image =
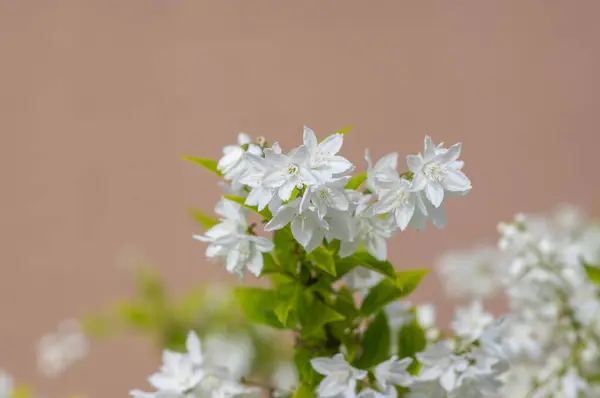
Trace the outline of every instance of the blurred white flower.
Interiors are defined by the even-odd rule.
[[[49,377],[55,377],[62,373],[71,365],[75,362],[85,357],[89,351],[89,342],[82,330],[78,321],[73,319],[69,319],[60,323],[56,332],[45,335],[38,341],[37,348],[37,361],[38,369],[45,375]]]
[[[335,397],[340,396],[351,397],[355,395],[357,381],[364,379],[367,375],[366,371],[357,369],[351,366],[344,358],[343,354],[335,354],[332,358],[320,357],[311,359],[311,364],[314,370],[325,377],[318,386],[317,393],[319,397]]]
[[[10,398],[13,391],[14,385],[13,380],[10,375],[0,370],[0,398]]]
[[[212,333],[204,337],[204,341],[206,361],[206,365],[210,367],[221,368],[225,368],[234,379],[238,379],[250,373],[255,354],[254,347],[251,338],[244,334]]]

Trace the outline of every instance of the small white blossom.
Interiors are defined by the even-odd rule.
[[[83,332],[79,323],[73,319],[62,321],[56,332],[44,335],[37,344],[37,360],[39,370],[48,377],[55,377],[66,370],[70,365],[86,356],[89,351],[89,341]]]
[[[317,138],[312,129],[304,125],[303,144],[308,148],[309,154],[309,165],[314,174],[317,175],[321,183],[326,183],[333,179],[351,171],[354,169],[354,165],[349,161],[343,157],[336,154],[340,151],[343,144],[343,135],[338,133],[331,135],[318,144]]]
[[[467,307],[461,307],[456,310],[455,318],[452,324],[452,328],[456,335],[468,341],[473,341],[479,338],[486,328],[491,324],[494,319],[493,315],[485,311],[481,302],[479,301],[474,301]]]
[[[265,231],[273,231],[278,230],[291,223],[291,230],[294,237],[298,242],[309,253],[322,243],[329,228],[329,224],[325,220],[320,218],[314,208],[309,207],[300,212],[301,198],[297,198],[280,207],[273,217],[265,226]]]
[[[372,206],[367,202],[371,199],[367,194],[361,200],[356,208],[353,220],[355,225],[353,229],[355,235],[352,240],[346,241],[342,241],[339,254],[342,258],[347,257],[355,253],[359,248],[362,241],[367,252],[377,259],[383,261],[387,259],[387,245],[386,240],[392,236],[394,228],[389,219],[383,219],[373,213]]]
[[[251,143],[251,139],[246,133],[240,133],[238,136],[238,145],[230,145],[223,148],[223,156],[219,161],[216,168],[223,174],[225,179],[234,181],[240,177],[245,171],[248,165],[246,157],[246,153],[251,153],[257,155],[262,155],[262,149],[257,145]],[[241,147],[245,145],[248,146],[246,150]]]
[[[211,228],[203,235],[193,235],[196,240],[210,243],[206,251],[207,257],[224,259],[227,271],[234,273],[242,278],[245,267],[256,276],[260,275],[263,265],[262,253],[273,251],[273,242],[266,238],[254,235],[248,233],[248,225],[246,220],[247,210],[231,201],[222,198],[215,210],[222,218],[220,223]]]
[[[6,373],[0,370],[0,398],[10,398],[13,391],[14,387],[13,379]]]
[[[350,289],[354,289],[359,291],[363,294],[366,294],[370,288],[374,286],[382,280],[383,276],[379,273],[371,270],[361,266],[359,266],[354,268],[344,276],[344,280]]]
[[[287,154],[279,154],[273,153],[272,157],[266,158],[266,171],[263,182],[266,187],[275,189],[277,194],[282,201],[286,201],[290,199],[293,189],[296,188],[301,189],[306,185],[311,186],[319,183],[317,177],[311,170],[309,149],[303,145],[294,149]]]
[[[381,390],[385,390],[392,385],[396,385],[406,387],[412,383],[413,379],[407,369],[412,362],[412,358],[404,358],[399,360],[397,356],[392,356],[392,357],[376,366],[374,372],[378,385]]]
[[[413,155],[408,156],[407,161],[409,169],[414,174],[412,184],[415,191],[424,191],[427,198],[434,207],[439,207],[442,203],[445,191],[456,192],[463,192],[471,189],[471,182],[461,170],[462,164],[457,162],[461,149],[461,144],[456,144],[446,150],[437,149],[428,135],[425,139],[425,146],[423,154]]]
[[[343,354],[335,354],[332,358],[320,357],[311,359],[311,365],[316,372],[325,376],[317,388],[317,392],[318,396],[323,398],[341,396],[351,397],[355,395],[357,381],[364,379],[367,375],[366,371],[357,369],[351,366],[344,358]]]

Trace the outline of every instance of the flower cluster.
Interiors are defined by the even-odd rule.
[[[600,392],[600,385],[597,381],[600,375],[600,291],[598,287],[600,272],[600,225],[586,220],[585,216],[572,207],[564,207],[552,217],[518,214],[512,222],[499,224],[500,239],[498,248],[475,249],[469,257],[468,251],[443,257],[438,265],[449,290],[475,300],[484,295],[481,286],[490,288],[485,295],[500,291],[507,297],[510,311],[503,317],[505,326],[502,335],[503,350],[511,364],[511,370],[504,375],[503,395],[517,398],[534,397],[596,397]],[[457,334],[468,333],[477,329],[477,324],[489,324],[490,316],[483,311],[480,304],[473,304],[472,323],[462,328],[453,328]],[[462,263],[448,260],[462,258]]]
[[[336,133],[319,142],[313,130],[304,126],[303,144],[285,153],[277,142],[268,147],[264,139],[259,139],[255,145],[246,134],[240,134],[237,145],[224,147],[224,156],[217,162],[217,169],[229,185],[225,188],[227,193],[236,193],[237,204],[230,197],[223,199],[214,210],[222,219],[203,235],[194,235],[196,239],[210,243],[205,254],[209,257],[223,259],[229,272],[242,275],[245,266],[252,274],[259,275],[263,265],[261,253],[273,251],[273,244],[266,238],[257,236],[252,225],[248,226],[246,208],[251,207],[262,213],[269,211],[272,215],[264,227],[264,231],[277,231],[289,225],[296,241],[309,253],[326,241],[340,240],[339,256],[344,258],[353,254],[362,246],[377,260],[387,259],[387,240],[397,229],[404,230],[410,225],[418,229],[424,229],[428,217],[438,227],[444,227],[446,218],[443,203],[444,198],[468,192],[471,188],[470,181],[461,170],[464,162],[458,160],[461,149],[460,143],[445,149],[442,144],[435,146],[429,137],[425,138],[424,152],[407,157],[408,171],[398,174],[398,153],[387,154],[373,165],[367,151],[367,171],[352,177],[356,166],[339,154],[343,143],[344,134]],[[364,181],[365,189],[359,190]]]
[[[231,397],[254,397],[259,395],[259,389],[255,387],[248,387],[240,383],[241,375],[232,373],[230,368],[214,364],[207,360],[202,350],[200,340],[194,332],[190,332],[187,337],[186,344],[187,352],[183,353],[167,350],[163,350],[163,364],[158,372],[150,376],[148,381],[157,390],[153,392],[145,392],[137,390],[131,391],[131,395],[136,398],[173,398],[218,397],[222,398]]]

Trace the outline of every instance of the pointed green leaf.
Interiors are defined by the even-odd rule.
[[[222,177],[222,173],[217,169],[217,166],[218,162],[214,160],[206,158],[201,158],[190,156],[182,156],[182,159],[186,160],[201,166],[207,170],[212,172]]]
[[[332,255],[326,248],[322,247],[317,247],[317,248],[308,254],[307,253],[306,259],[312,263],[317,267],[332,276],[336,276],[336,268],[334,259]]]
[[[278,286],[277,291],[278,303],[274,311],[278,319],[285,327],[292,328],[296,325],[296,318],[292,313],[297,306],[298,299],[304,287],[295,281],[292,281]]]
[[[390,331],[387,317],[384,311],[380,311],[373,321],[368,327],[364,334],[362,347],[363,347],[362,354],[356,363],[356,367],[363,369],[368,369],[384,361],[389,358],[391,341]]]
[[[279,273],[282,271],[281,267],[275,262],[271,254],[269,253],[264,253],[262,254],[263,260],[263,267],[260,274],[261,276],[266,275],[272,274]]]
[[[292,398],[314,398],[317,396],[316,395],[313,388],[312,388],[306,384],[302,383],[294,393]]]
[[[310,292],[305,292],[299,301],[298,308],[298,312],[299,320],[302,326],[302,331],[303,335],[310,335],[322,329],[324,325],[333,322],[344,320],[345,317],[324,303],[320,300],[315,298]]]
[[[371,289],[362,304],[361,308],[361,312],[366,315],[375,313],[388,304],[396,300],[407,296],[416,288],[423,277],[427,274],[428,270],[413,270],[411,271],[401,271],[396,274],[396,280],[388,279],[383,280]]]
[[[350,179],[346,185],[345,188],[351,190],[355,190],[361,186],[367,178],[367,173],[366,171],[361,173],[350,178]]]
[[[387,261],[381,261],[376,259],[365,251],[361,250],[346,258],[336,260],[336,269],[338,277],[343,275],[352,269],[357,266],[362,266],[364,267],[380,273],[391,278],[396,278],[396,274],[392,265]]]
[[[243,196],[229,195],[224,195],[223,197],[228,200],[232,201],[240,205],[245,208],[250,210],[262,216],[266,219],[270,219],[272,217],[271,213],[267,207],[260,211],[257,208],[257,206],[252,206],[245,204],[246,198],[242,197]]]
[[[294,238],[291,231],[290,227],[288,226],[274,232],[273,237],[273,242],[275,246],[275,255],[279,264],[283,269],[295,274],[297,271],[297,265],[299,261],[299,252],[301,248]]]
[[[295,349],[294,356],[294,362],[298,371],[300,382],[303,384],[299,387],[302,388],[302,385],[310,391],[311,391],[310,387],[315,385],[318,377],[317,373],[314,370],[310,362],[313,356],[313,353],[305,347],[300,346]]]
[[[338,131],[336,132],[339,134],[340,134],[344,135],[350,131],[353,127],[352,125],[345,127]]]
[[[590,281],[599,286],[600,286],[600,268],[591,265],[585,264],[584,263],[584,268],[588,277]]]
[[[397,348],[397,353],[399,358],[410,357],[415,357],[415,354],[424,350],[427,343],[425,332],[415,319],[412,322],[405,325],[398,331],[397,338],[398,345]]]
[[[273,290],[250,287],[242,287],[235,290],[235,295],[246,317],[250,321],[270,326],[276,328],[282,328],[283,326],[275,314],[274,311],[278,304],[277,299],[277,293]]]
[[[199,210],[193,208],[189,210],[189,214],[206,230],[210,229],[211,228],[219,223],[219,220],[204,213]]]

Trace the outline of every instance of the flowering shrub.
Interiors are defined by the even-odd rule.
[[[246,270],[259,277],[271,277],[272,288],[244,287],[236,289],[235,294],[246,317],[253,322],[293,333],[294,339],[293,359],[298,377],[293,388],[279,389],[206,363],[198,335],[191,331],[186,338],[186,353],[164,351],[162,368],[148,379],[157,392],[132,391],[134,397],[164,396],[177,397],[255,395],[265,388],[273,394],[328,397],[345,396],[429,396],[436,391],[457,396],[474,392],[495,392],[499,378],[506,370],[506,360],[493,337],[495,328],[482,328],[452,345],[443,339],[427,347],[427,336],[436,336],[433,330],[426,331],[412,316],[414,309],[404,306],[400,322],[390,322],[388,314],[396,303],[415,289],[427,271],[417,270],[396,272],[387,259],[387,239],[409,227],[424,229],[428,219],[437,227],[445,226],[444,198],[466,194],[471,188],[471,182],[462,171],[463,162],[459,160],[461,145],[437,146],[426,136],[423,153],[407,156],[408,170],[398,173],[398,154],[392,153],[373,164],[367,152],[367,171],[352,175],[356,167],[339,154],[345,134],[336,132],[320,142],[312,130],[305,127],[302,145],[285,153],[276,142],[269,146],[263,138],[253,143],[248,136],[240,133],[238,145],[226,146],[220,161],[190,157],[186,158],[223,177],[225,194],[214,209],[219,219],[199,213],[195,214],[206,228],[205,233],[193,237],[208,244],[206,256],[221,260],[227,270],[243,279]],[[249,212],[256,213],[257,222],[248,222]],[[273,233],[271,239],[262,235],[264,231]]]
[[[184,157],[221,177],[223,196],[215,208],[216,218],[196,210],[192,214],[205,231],[192,237],[206,244],[206,255],[243,280],[248,270],[271,287],[238,287],[231,293],[224,287],[203,287],[177,299],[168,296],[158,276],[145,270],[137,274],[138,296],[118,303],[111,313],[84,319],[87,330],[98,335],[125,326],[152,337],[162,352],[162,365],[148,380],[154,392],[130,391],[133,398],[246,398],[262,396],[305,398],[458,398],[481,397],[510,398],[599,398],[600,394],[600,224],[572,208],[565,208],[550,217],[518,214],[512,222],[499,224],[500,243],[442,255],[436,266],[448,296],[468,300],[465,306],[458,307],[448,329],[436,324],[435,308],[429,304],[414,305],[406,299],[426,274],[426,270],[396,271],[387,258],[387,240],[406,228],[425,229],[428,220],[439,229],[445,226],[444,200],[469,193],[471,184],[459,159],[461,144],[445,148],[426,137],[423,153],[407,156],[407,170],[398,171],[398,155],[392,152],[374,163],[366,152],[366,170],[356,173],[352,163],[340,155],[344,130],[319,141],[313,131],[305,126],[303,144],[288,152],[262,138],[254,140],[240,133],[237,145],[225,146],[221,160]],[[52,375],[85,353],[88,345],[68,328],[60,338],[45,338],[47,348],[40,363]],[[504,296],[509,311],[497,318],[485,309],[484,299]],[[13,389],[10,377],[0,374],[0,396],[26,397],[23,389]]]

